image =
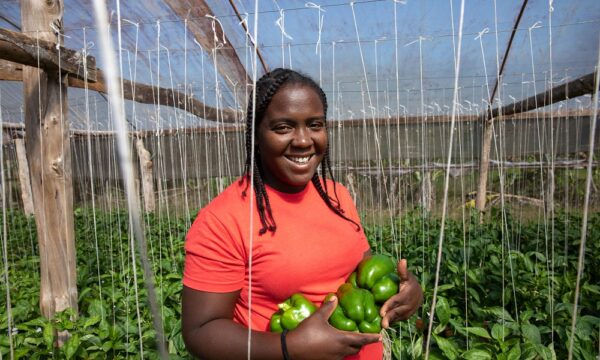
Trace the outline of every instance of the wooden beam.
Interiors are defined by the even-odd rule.
[[[540,107],[544,107],[554,103],[578,97],[587,94],[592,94],[599,85],[594,86],[596,71],[566,83],[557,86],[553,88],[515,103],[507,105],[501,108],[496,108],[491,111],[491,117],[494,118],[500,115],[505,116],[529,111]]]
[[[247,25],[245,21],[243,21],[243,19],[237,8],[237,7],[234,2],[234,0],[229,0],[230,5],[234,11],[243,28],[246,33],[247,34],[249,34],[249,30]],[[263,67],[264,73],[265,73],[269,72],[269,68],[261,53],[259,48],[256,48],[256,53]],[[252,40],[249,35],[246,35],[251,40],[252,42]],[[251,45],[256,46],[254,43]]]
[[[170,88],[158,88],[154,86],[139,83],[135,83],[129,80],[123,79],[123,95],[124,99],[146,104],[157,104],[178,108],[186,111],[200,118],[212,121],[217,121],[228,123],[233,123],[237,121],[237,112],[231,109],[220,109],[208,106],[195,98],[187,96],[183,93],[174,90]],[[107,94],[108,91],[103,72],[98,69],[97,74],[97,82],[93,83],[88,83],[88,89]],[[84,80],[69,78],[69,86],[79,88],[84,88],[85,84]]]
[[[210,54],[214,53],[216,69],[222,77],[228,81],[232,87],[238,86],[244,89],[246,85],[250,83],[248,75],[236,52],[231,43],[225,35],[221,26],[216,20],[213,32],[213,20],[206,16],[214,16],[208,4],[203,0],[165,0],[165,2],[173,11],[178,16],[182,19],[187,19],[187,26],[191,34],[202,47]]]
[[[147,104],[156,104],[159,99],[161,105],[173,107],[188,111],[189,113],[201,118],[211,121],[218,121],[228,123],[234,123],[238,121],[238,115],[236,111],[232,109],[219,109],[206,105],[202,102],[192,97],[187,97],[187,107],[185,103],[186,96],[182,93],[169,88],[158,88],[154,86],[123,80],[124,92],[124,99]],[[4,60],[0,60],[0,80],[15,81],[21,81],[23,78],[23,66],[15,63]],[[88,82],[88,89],[102,93],[107,95],[107,88],[102,70],[96,69],[96,82]],[[79,78],[69,77],[68,86],[76,88],[85,88],[85,81]]]
[[[69,131],[66,77],[56,71],[46,71],[32,67],[24,67],[23,72],[23,96],[26,132],[25,142],[33,197],[40,258],[40,306],[42,315],[47,318],[51,318],[58,312],[72,307],[77,313],[78,305],[73,210],[73,197],[70,138]],[[63,11],[63,4],[61,0],[21,0],[21,20],[23,31],[30,33],[49,44],[60,43],[52,27],[60,29],[62,25]],[[62,345],[67,334],[60,333],[57,343]]]
[[[68,73],[79,78],[83,79],[85,70],[82,66],[82,53],[59,46],[58,50],[55,42],[49,41],[42,39],[36,39],[36,31],[29,32],[31,37],[21,33],[0,28],[0,59],[6,60],[29,66],[43,68],[46,72],[57,71],[59,69],[64,73]],[[96,81],[96,62],[94,57],[88,55],[87,60],[88,81]],[[52,29],[46,31],[46,33],[53,33]]]
[[[23,81],[23,65],[15,63],[10,61],[4,60],[0,60],[0,80],[9,81]]]

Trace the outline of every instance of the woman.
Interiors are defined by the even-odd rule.
[[[359,224],[359,217],[347,190],[326,177],[326,172],[331,173],[326,123],[327,103],[325,94],[313,80],[292,70],[276,69],[262,77],[256,84],[255,130],[252,126],[252,105],[248,105],[246,136],[246,156],[245,175],[225,190],[199,213],[187,236],[182,313],[183,337],[190,352],[204,359],[246,359],[248,349],[248,326],[251,330],[251,354],[253,359],[341,359],[352,354],[357,359],[382,359],[381,335],[339,331],[328,324],[328,319],[337,304],[336,298],[322,305],[318,311],[285,336],[268,332],[270,316],[278,309],[276,305],[298,291],[320,306],[327,293],[336,291],[362,258],[370,255],[369,245]],[[414,276],[406,270],[406,260],[397,264],[401,283],[399,293],[388,300],[381,308],[383,327],[413,314],[422,302],[422,291]],[[253,208],[250,207],[250,191],[254,191]],[[251,173],[251,150],[255,158],[254,167]],[[250,173],[254,176],[254,187],[250,185]],[[321,177],[316,171],[321,164]],[[256,143],[252,149],[252,136]]]

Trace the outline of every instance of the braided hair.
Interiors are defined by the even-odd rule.
[[[321,100],[325,117],[327,113],[327,101],[325,93],[317,83],[309,77],[298,72],[288,69],[278,68],[265,74],[257,81],[255,89],[256,93],[256,106],[254,110],[252,102],[248,103],[246,118],[245,145],[246,157],[243,176],[241,181],[246,181],[246,187],[243,193],[244,197],[250,183],[251,172],[253,176],[255,197],[262,227],[259,232],[260,236],[268,231],[275,232],[276,226],[264,181],[264,171],[261,166],[260,155],[256,147],[252,149],[252,137],[256,135],[256,129],[263,118],[267,108],[277,91],[285,84],[295,84],[308,86],[316,92]],[[326,179],[328,173],[332,180],[334,179],[329,154],[329,145],[327,145],[321,165],[321,175],[316,171],[311,180],[321,198],[334,213],[346,220],[353,223],[360,230],[359,224],[346,216],[340,205],[336,189],[335,181],[333,181],[333,188],[334,198],[329,196]],[[252,171],[251,170],[251,161],[252,151],[255,159]],[[253,128],[253,113],[255,117],[255,128]]]

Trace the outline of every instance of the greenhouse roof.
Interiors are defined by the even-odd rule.
[[[215,55],[223,52],[238,58],[248,79],[252,79],[254,64],[258,78],[268,69],[287,67],[302,71],[319,81],[328,96],[330,117],[341,120],[404,115],[449,114],[455,85],[455,63],[459,53],[460,65],[458,83],[461,112],[478,113],[493,99],[494,106],[510,104],[594,71],[598,59],[600,27],[600,2],[596,0],[465,1],[464,13],[461,17],[461,1],[366,0],[351,2],[339,0],[308,1],[286,0],[263,0],[258,2],[258,20],[254,16],[255,1],[249,0],[169,0],[121,1],[119,10],[115,0],[108,2],[111,19],[113,40],[118,41],[118,15],[121,19],[122,78],[146,84],[175,89],[214,107],[236,109],[242,114],[250,88],[234,72],[218,71],[224,58]],[[99,52],[92,0],[64,0],[64,44],[67,48],[86,51],[97,58],[98,68],[104,68]],[[110,112],[105,95],[80,89],[69,89],[69,118],[74,129],[111,130]],[[165,106],[138,104],[127,101],[127,117],[133,130],[210,125],[214,123]],[[0,86],[0,104],[4,123],[23,123],[21,82],[1,81]],[[21,32],[19,0],[2,0],[0,4],[0,27]],[[212,50],[198,44],[198,28],[217,29],[208,42],[213,44]],[[588,97],[567,102],[563,109],[590,104]],[[207,4],[213,16],[197,16],[201,4]],[[256,39],[260,56],[254,61],[252,44]],[[502,71],[498,90],[494,92],[500,67]],[[457,46],[463,18],[460,53]]]

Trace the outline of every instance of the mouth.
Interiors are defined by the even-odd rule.
[[[303,156],[285,156],[287,159],[296,164],[300,165],[304,165],[308,163],[309,161],[313,156],[312,153],[311,155]]]

